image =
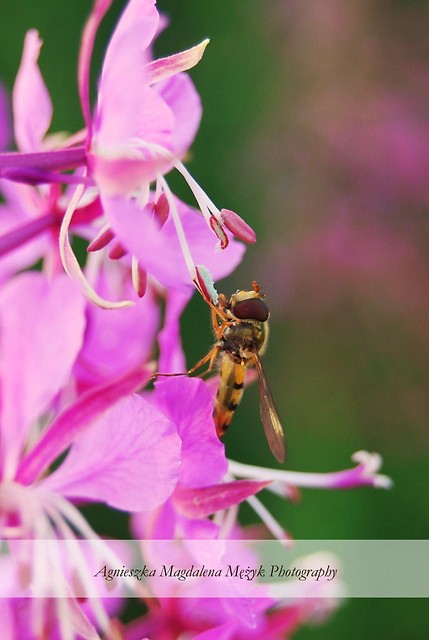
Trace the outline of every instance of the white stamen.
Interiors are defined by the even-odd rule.
[[[148,142],[142,139],[134,139],[129,142],[134,147],[141,150],[143,148],[156,153],[171,161],[173,165],[181,174],[187,183],[192,192],[207,223],[210,227],[210,218],[212,214],[222,226],[223,223],[222,216],[220,211],[200,186],[180,160],[166,148],[156,144]]]
[[[272,515],[268,510],[256,496],[251,496],[247,498],[247,503],[251,506],[264,523],[268,529],[273,535],[277,539],[281,541],[285,541],[288,537],[284,529]]]
[[[216,513],[213,519],[213,523],[220,525],[219,538],[222,539],[227,539],[230,535],[235,526],[236,526],[239,508],[239,505],[235,505],[223,511]]]
[[[370,480],[374,487],[389,488],[391,482],[388,477],[376,473],[381,463],[381,458],[376,454],[369,454],[366,452],[358,452],[353,459],[358,462],[358,466],[354,468],[333,472],[325,473],[314,473],[286,471],[266,468],[229,461],[229,470],[233,475],[241,477],[249,477],[254,479],[278,481],[290,486],[320,488],[337,488],[341,486],[341,479],[349,474],[355,474],[361,465],[364,468],[357,474],[356,481],[350,486],[365,484],[365,482],[359,482],[359,477]]]
[[[85,588],[85,596],[91,599],[91,608],[100,627],[106,632],[109,627],[109,620],[102,604],[98,593],[94,586],[94,582],[90,580],[87,569],[87,562],[73,532],[64,519],[52,507],[48,512],[53,521],[62,535],[67,549],[69,549],[68,557],[73,558],[73,562],[76,566],[77,572],[82,583]],[[59,505],[60,509],[63,505],[62,499]]]
[[[182,224],[173,195],[167,183],[163,177],[159,176],[158,179],[162,185],[165,194],[170,208],[170,211],[184,259],[192,280],[194,280],[196,276],[195,266]]]

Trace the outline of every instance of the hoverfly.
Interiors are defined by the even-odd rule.
[[[242,398],[246,374],[246,370],[255,367],[258,378],[261,421],[271,450],[278,461],[283,462],[285,458],[285,451],[283,430],[265,374],[260,357],[265,351],[268,342],[269,328],[268,324],[269,312],[257,283],[253,282],[251,291],[238,291],[228,299],[219,293],[217,305],[209,302],[212,312],[212,322],[216,341],[209,353],[187,373],[191,373],[210,360],[209,372],[220,357],[220,379],[213,414],[217,435],[221,438],[225,433]]]
[[[213,416],[217,434],[220,438],[224,435],[242,398],[247,370],[254,367],[257,373],[259,386],[260,414],[267,441],[273,454],[279,462],[283,462],[285,457],[284,434],[260,357],[265,352],[268,340],[269,330],[268,322],[269,310],[263,299],[259,285],[252,281],[252,291],[238,291],[228,299],[220,293],[216,305],[203,293],[204,298],[211,308],[211,318],[216,341],[210,352],[185,374],[191,374],[210,360],[209,373],[220,357],[220,379],[214,407]],[[172,376],[181,374],[162,374],[158,373],[154,376],[161,375]]]

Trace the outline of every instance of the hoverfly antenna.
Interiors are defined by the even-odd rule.
[[[255,281],[252,281],[252,287],[255,293],[258,294],[260,293],[261,286],[260,288],[259,284]]]

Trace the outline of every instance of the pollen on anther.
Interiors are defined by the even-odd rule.
[[[218,304],[219,297],[214,285],[212,277],[208,269],[203,265],[199,265],[195,267],[195,275],[196,273],[195,283],[198,289],[205,300],[212,303],[216,305]]]

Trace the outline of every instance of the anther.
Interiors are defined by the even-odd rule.
[[[222,221],[228,230],[237,238],[248,244],[252,244],[256,242],[256,233],[238,214],[231,210],[225,209],[221,209],[221,213]]]

